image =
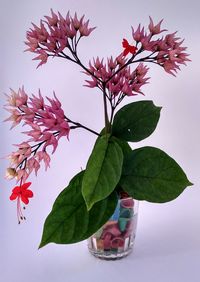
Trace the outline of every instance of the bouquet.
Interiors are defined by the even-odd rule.
[[[78,53],[82,40],[93,32],[96,27],[90,27],[89,22],[85,17],[71,16],[69,12],[64,16],[51,10],[51,15],[43,18],[38,26],[34,24],[27,33],[26,50],[32,52],[35,56],[33,60],[39,61],[38,67],[46,64],[51,57],[55,59],[64,59],[69,63],[77,64],[86,77],[86,87],[93,88],[102,96],[105,122],[99,132],[95,131],[79,122],[72,120],[64,111],[60,101],[54,92],[54,98],[43,97],[40,91],[37,95],[29,96],[23,86],[17,91],[12,90],[7,99],[6,110],[11,114],[6,120],[12,122],[12,128],[22,123],[26,129],[23,133],[28,137],[25,141],[15,146],[16,150],[8,156],[10,163],[5,176],[18,182],[12,190],[9,200],[17,202],[17,217],[19,223],[25,219],[23,208],[34,195],[30,187],[32,183],[28,179],[31,173],[37,174],[42,164],[48,169],[50,165],[50,155],[56,151],[60,138],[64,137],[68,141],[74,129],[81,128],[98,136],[87,163],[86,168],[75,175],[66,188],[59,194],[45,222],[40,248],[51,242],[62,244],[66,244],[78,242],[89,237],[108,221],[114,212],[119,198],[126,195],[138,200],[145,200],[150,202],[161,203],[173,200],[183,192],[186,187],[192,185],[184,172],[174,159],[158,148],[148,146],[132,150],[128,142],[138,142],[150,136],[155,129],[159,120],[161,107],[156,106],[151,100],[131,101],[137,95],[144,95],[141,88],[149,82],[148,71],[151,64],[156,64],[162,71],[175,76],[181,65],[189,61],[183,42],[178,36],[176,32],[167,34],[165,29],[161,29],[162,20],[156,25],[151,18],[147,29],[139,25],[136,29],[132,27],[132,38],[131,42],[124,38],[122,42],[121,53],[115,57],[112,56],[106,59],[97,57],[90,60],[88,64],[83,63]],[[119,109],[120,103],[125,99],[130,102]]]

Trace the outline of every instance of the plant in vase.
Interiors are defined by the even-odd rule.
[[[183,41],[177,37],[176,32],[164,35],[165,30],[161,30],[161,20],[156,26],[151,19],[147,31],[140,24],[137,29],[132,29],[133,44],[124,39],[122,43],[122,52],[118,56],[105,59],[95,58],[90,61],[88,65],[84,64],[78,54],[78,50],[81,40],[89,35],[95,28],[89,27],[89,21],[82,17],[78,18],[76,12],[73,18],[68,12],[65,18],[60,13],[56,14],[52,10],[50,16],[45,16],[38,26],[34,24],[32,28],[27,32],[27,50],[35,54],[34,60],[39,60],[38,67],[46,63],[50,57],[64,59],[79,66],[87,77],[87,87],[96,89],[102,97],[105,123],[101,131],[97,132],[78,122],[74,121],[65,114],[60,101],[55,94],[53,98],[46,97],[46,102],[40,91],[38,95],[28,96],[23,87],[16,91],[12,90],[8,96],[6,108],[11,114],[7,120],[13,122],[11,129],[22,122],[28,129],[24,133],[29,138],[15,147],[18,149],[9,155],[10,165],[6,172],[6,178],[11,179],[16,179],[18,184],[13,189],[9,200],[17,200],[17,215],[19,224],[25,218],[23,214],[21,204],[27,205],[34,194],[29,188],[31,183],[26,181],[32,172],[37,173],[43,162],[46,170],[50,164],[50,154],[55,152],[61,137],[69,138],[72,131],[81,128],[97,135],[97,139],[85,169],[74,176],[67,187],[59,194],[45,222],[40,248],[51,242],[59,244],[68,244],[78,242],[91,237],[89,244],[90,251],[97,256],[114,258],[126,255],[131,250],[137,219],[137,200],[145,200],[150,202],[161,203],[173,200],[183,192],[186,187],[192,185],[179,165],[173,159],[160,149],[152,147],[144,147],[132,150],[127,142],[137,142],[146,138],[153,133],[159,120],[161,108],[154,105],[153,101],[143,100],[129,103],[116,112],[119,105],[124,99],[129,99],[136,95],[143,94],[142,87],[150,80],[147,76],[148,70],[147,64],[155,63],[168,73],[175,75],[181,64],[189,61],[186,47],[182,46]],[[48,150],[52,145],[52,151]]]

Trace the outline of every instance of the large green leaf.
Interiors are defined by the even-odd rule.
[[[124,106],[116,113],[114,118],[112,132],[113,135],[123,140],[135,142],[140,141],[152,134],[156,127],[160,116],[161,107],[156,107],[152,101],[140,101],[138,102],[134,102]]]
[[[82,193],[86,203],[88,210],[90,210],[95,203],[105,198],[110,195],[115,188],[120,179],[121,175],[123,160],[123,153],[120,147],[117,143],[114,138],[113,138],[108,135],[103,136],[98,138],[91,155],[88,161],[82,184]]]
[[[125,191],[131,196],[136,199],[141,200],[145,200],[151,202],[163,203],[174,199],[181,194],[186,187],[192,185],[187,178],[184,172],[178,164],[169,156],[161,150],[153,147],[143,147],[132,151],[129,155],[124,161],[122,176],[120,184]]]
[[[131,151],[132,153],[132,149],[128,143],[128,142],[125,141],[121,139],[115,138],[117,137],[112,137],[115,141],[120,147],[123,153],[123,154],[125,158]]]
[[[78,242],[83,240],[87,238],[97,231],[106,221],[110,218],[114,211],[117,203],[117,194],[114,192],[107,198],[95,204],[90,211],[87,211],[87,208],[81,192],[81,188],[82,180],[84,172],[81,172],[74,177],[69,184],[69,186],[63,190],[57,198],[54,204],[51,212],[48,216],[45,222],[44,227],[42,238],[39,248],[40,248],[51,242],[59,244],[68,244]]]

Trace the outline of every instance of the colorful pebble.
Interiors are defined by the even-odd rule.
[[[126,247],[125,242],[132,234],[136,227],[137,221],[137,214],[134,214],[134,200],[131,198],[122,198],[118,203],[118,204],[113,215],[110,219],[101,229],[96,232],[93,236],[96,240],[97,250],[102,252],[107,251],[115,253],[119,252],[123,252]]]

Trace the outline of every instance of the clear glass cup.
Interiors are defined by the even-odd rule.
[[[102,226],[99,230],[88,239],[88,248],[91,254],[96,257],[109,260],[118,259],[122,258],[126,256],[132,251],[136,235],[136,231],[138,214],[138,208],[139,202],[131,197],[126,197],[118,200],[118,203],[114,213],[107,223]]]

